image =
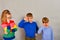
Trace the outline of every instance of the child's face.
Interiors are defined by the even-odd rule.
[[[11,15],[7,14],[6,13],[7,20],[10,20],[11,19]]]
[[[47,27],[49,26],[49,23],[43,23],[44,26]]]
[[[33,21],[33,17],[28,17],[28,21],[31,22]]]

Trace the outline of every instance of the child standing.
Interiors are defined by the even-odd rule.
[[[53,30],[52,29],[50,25],[49,27],[49,19],[47,17],[43,17],[42,20],[43,25],[39,28],[38,33],[38,34],[42,33],[42,40],[54,40],[53,34]]]
[[[17,27],[14,21],[10,19],[12,18],[11,14],[9,10],[5,10],[2,12],[1,19],[1,24],[4,31],[3,38],[5,40],[13,40],[15,37],[15,32],[17,31]]]
[[[25,32],[25,40],[37,40],[35,39],[35,35],[37,32],[38,28],[37,23],[33,21],[33,17],[32,13],[28,13],[24,19],[22,21],[21,19],[21,23],[20,21],[18,25],[20,28],[23,28]]]

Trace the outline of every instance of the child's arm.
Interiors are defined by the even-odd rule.
[[[36,33],[37,33],[39,28],[38,27],[37,22],[36,24]]]
[[[41,34],[43,30],[43,27],[40,27],[38,31],[38,34]]]
[[[22,28],[24,28],[24,23],[27,22],[28,22],[28,17],[26,15],[23,20],[20,21],[22,22],[19,22],[18,26]]]
[[[3,29],[5,34],[9,34],[7,32],[7,25],[4,23],[1,24],[1,25]]]
[[[39,30],[37,23],[36,24],[36,31],[35,36],[37,36],[38,28]]]
[[[25,19],[24,21],[24,19],[20,21],[18,25],[18,27],[24,28]]]
[[[52,28],[51,29],[51,39],[54,40],[54,36]]]
[[[16,32],[17,30],[17,25],[15,23],[13,30],[12,28],[12,32]]]
[[[16,32],[17,30],[17,26],[13,20],[11,24],[10,23],[11,27],[11,31],[13,32]]]

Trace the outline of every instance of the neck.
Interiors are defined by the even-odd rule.
[[[10,21],[8,18],[7,20],[8,24]]]
[[[48,28],[48,26],[44,26],[47,28]]]
[[[32,23],[32,21],[29,22]]]

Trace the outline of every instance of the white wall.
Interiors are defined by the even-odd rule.
[[[41,25],[41,21],[42,17],[46,16],[50,19],[50,23],[52,26],[53,27],[55,40],[60,40],[60,34],[59,36],[60,32],[59,29],[60,29],[59,25],[60,27],[60,14],[59,16],[60,12],[60,0],[0,0],[0,13],[1,13],[3,9],[9,9],[11,12],[13,16],[13,18],[16,22],[18,24],[21,19],[26,13],[31,12],[33,13],[34,17],[34,18],[38,23],[39,27]],[[23,33],[21,31],[23,30],[19,28],[17,32],[16,33],[16,40],[24,40],[22,39],[23,37],[21,34]],[[40,21],[39,22],[39,20],[40,20]]]

